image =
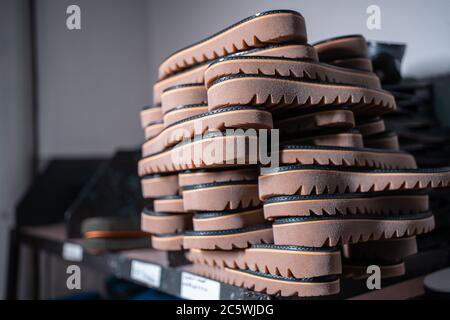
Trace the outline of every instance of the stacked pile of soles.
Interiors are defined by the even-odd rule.
[[[428,210],[428,199],[426,195],[400,195],[379,193],[374,195],[361,193],[358,185],[354,190],[354,194],[337,195],[332,193],[340,192],[349,193],[346,186],[341,190],[337,189],[336,183],[327,183],[325,179],[323,189],[316,190],[316,184],[310,191],[302,192],[299,188],[292,194],[267,199],[265,207],[266,217],[272,215],[275,209],[277,217],[281,216],[283,210],[296,210],[290,216],[320,215],[329,216],[347,214],[374,214],[378,215],[389,214],[399,214],[416,211],[421,212]],[[365,243],[360,242],[384,237],[370,231],[367,240],[363,230],[364,223],[357,224],[349,222],[315,220],[311,219],[305,219],[304,224],[330,224],[321,231],[324,235],[332,234],[331,229],[343,228],[336,232],[338,239],[329,238],[317,240],[323,243],[327,242],[331,245],[343,244],[343,276],[356,278],[367,277],[367,266],[375,264],[381,267],[383,277],[401,276],[405,271],[402,259],[417,252],[417,246],[414,235],[398,239],[387,239],[380,241],[369,241]],[[327,158],[317,154],[312,164],[335,166],[359,167],[367,169],[372,168],[385,168],[389,169],[404,168],[416,168],[414,158],[406,154],[388,154],[389,161],[379,160],[386,157],[386,153],[399,150],[397,135],[385,132],[385,126],[383,120],[377,116],[359,116],[356,112],[355,127],[362,138],[357,140],[353,145],[330,148],[326,151],[318,150],[302,150],[302,152],[326,153],[332,151],[336,153],[351,152],[353,147],[361,149],[352,156],[339,158],[339,154]],[[359,36],[346,36],[325,41],[315,45],[321,61],[333,56],[337,60],[344,63],[347,57],[358,57],[359,61],[365,61],[364,66],[370,66],[364,39]],[[305,146],[293,146],[290,142],[285,146],[285,158],[284,165],[300,164],[296,169],[315,169],[314,166],[301,166],[306,163],[296,155],[297,149],[305,149]],[[341,224],[353,224],[358,231],[344,231],[345,227],[339,226]],[[282,223],[299,222],[304,219],[277,220]],[[300,240],[299,244],[318,245],[322,244]],[[378,151],[369,149],[380,149],[375,159],[373,155],[368,157],[367,152],[372,153]],[[425,225],[426,231],[433,226],[432,218],[428,218],[430,225]],[[284,201],[288,201],[290,206],[278,204]],[[312,227],[308,227],[311,234],[317,231]],[[385,191],[386,185],[376,191]],[[275,243],[285,241],[275,239]],[[366,148],[362,149],[361,140]],[[331,139],[325,143],[331,145]],[[295,166],[288,169],[296,170]],[[345,64],[350,67],[350,62]],[[374,191],[369,188],[369,192]],[[363,157],[362,152],[366,153]],[[302,179],[301,175],[298,180]]]
[[[177,172],[165,172],[155,171],[150,174],[141,175],[141,186],[143,197],[150,200],[149,204],[143,208],[141,216],[141,227],[142,231],[150,233],[152,245],[154,249],[169,251],[177,251],[182,250],[183,232],[192,228],[192,215],[184,210],[182,197],[179,189]],[[167,124],[164,121],[163,104],[144,108],[141,112],[141,124],[145,131],[146,144],[160,138]],[[145,143],[143,149],[145,151]]]
[[[382,148],[394,150],[398,150],[398,143],[396,135],[384,132],[384,124],[381,119],[374,117],[366,117],[357,117],[358,122],[356,127],[358,130],[354,135],[343,132],[336,134],[331,134],[328,132],[317,134],[313,134],[313,144],[337,146],[342,147],[350,147],[361,148],[363,141],[365,146],[369,146],[372,148]],[[345,48],[344,43],[351,48],[347,51],[363,49],[360,52],[353,53],[353,56],[360,56],[359,61],[365,61],[365,65],[370,65],[370,61],[366,55],[367,51],[365,44],[365,40],[361,37],[356,36],[352,37],[348,37],[333,39],[320,43],[318,49],[319,57],[323,56],[322,55],[324,44],[341,55]],[[218,66],[217,69],[221,69],[222,74],[229,75],[234,70],[239,70],[240,75],[244,69],[251,70],[256,73],[262,73],[265,66],[267,73],[276,73],[269,68],[273,67],[280,75],[280,69],[268,63],[264,66],[261,60],[270,60],[268,59],[262,59],[258,61],[256,67],[254,60],[249,67],[248,61],[242,62],[244,58],[233,58],[233,63],[237,60],[242,60],[234,66],[230,66],[231,62],[227,61],[227,65],[223,66]],[[377,260],[382,267],[384,277],[399,275],[404,272],[404,266],[402,262],[392,262],[395,260],[386,258]],[[286,130],[286,124],[292,123],[300,128],[306,129],[297,123],[298,119],[306,119],[305,115],[298,118],[289,118],[286,120],[275,123],[275,127],[282,128],[285,133],[292,133],[292,129]],[[402,258],[414,252],[415,240],[411,238],[409,247],[405,245],[404,252],[398,252],[398,257]],[[294,154],[299,151],[291,150],[300,148],[305,150],[305,146],[290,146],[288,142],[287,149]],[[353,277],[357,277],[354,271],[357,268],[351,264],[347,270],[352,270],[348,274]],[[404,155],[399,157],[389,165],[398,166],[398,161],[402,162]],[[411,166],[415,167],[414,160],[409,155],[406,155]],[[319,118],[319,113],[309,115],[310,118]],[[379,88],[379,83],[375,79],[376,88]],[[344,57],[340,57],[339,61],[345,61]],[[330,115],[330,112],[324,112],[324,115]],[[297,141],[304,141],[307,139],[297,139]],[[341,119],[349,120],[343,116],[342,114]],[[318,152],[310,149],[308,152]],[[211,69],[207,72],[215,73]],[[373,256],[380,256],[374,252]],[[245,58],[251,61],[254,58]],[[285,74],[287,74],[286,68],[284,68]],[[295,69],[295,67],[291,67],[290,70]],[[362,271],[366,268],[360,268]],[[343,150],[335,150],[338,152]],[[218,65],[222,64],[219,61]],[[383,157],[383,154],[378,155]],[[357,259],[354,256],[353,260]],[[337,126],[339,123],[335,123]],[[300,159],[294,159],[297,161]],[[404,243],[407,241],[401,241]],[[217,72],[215,76],[217,77]]]
[[[449,159],[450,131],[441,124],[434,108],[435,101],[434,94],[436,84],[431,82],[417,79],[404,79],[388,76],[397,74],[400,67],[386,61],[387,56],[393,63],[396,58],[390,53],[385,52],[381,54],[380,49],[383,43],[369,42],[369,50],[373,63],[375,71],[385,76],[384,88],[396,97],[397,107],[396,111],[384,117],[388,129],[395,131],[398,135],[401,148],[414,155],[419,166],[428,167],[443,167],[449,165]],[[427,250],[433,247],[442,247],[442,241],[439,237],[450,225],[450,219],[448,219],[448,213],[450,206],[448,190],[436,190],[429,193],[430,199],[430,205],[436,221],[436,228],[432,236],[422,237],[417,245],[423,250]]]
[[[193,213],[192,230],[179,234],[189,259],[195,263],[194,272],[228,283],[275,295],[308,297],[338,294],[340,287],[339,276],[346,270],[345,276],[364,277],[363,267],[376,261],[384,267],[383,276],[402,274],[402,259],[416,252],[415,235],[430,231],[434,226],[433,216],[428,211],[428,198],[419,190],[449,186],[450,176],[447,170],[417,170],[413,156],[398,150],[393,134],[383,135],[384,129],[380,116],[395,109],[395,99],[381,88],[378,79],[372,72],[364,40],[360,35],[334,39],[308,46],[303,16],[295,12],[278,10],[252,16],[204,40],[173,54],[160,65],[160,80],[154,85],[154,101],[163,115],[163,130],[145,143],[138,171],[141,176],[148,178],[154,175],[178,176],[178,188],[185,212]],[[222,135],[225,129],[266,129],[279,128],[282,146],[279,152],[280,167],[259,169],[249,158],[249,154],[232,154],[230,159],[217,159],[201,152],[195,153],[197,146],[206,149],[212,145],[227,147],[243,141],[246,146],[258,139],[257,135]],[[269,37],[263,27],[267,23],[278,23],[277,28],[268,27],[272,33]]]
[[[272,247],[273,235],[270,224],[265,224],[261,203],[258,196],[258,170],[256,163],[249,166],[244,155],[243,165],[239,165],[237,161],[233,163],[215,162],[206,161],[202,156],[196,157],[195,152],[191,153],[194,158],[185,159],[186,149],[194,151],[195,147],[184,141],[202,134],[206,131],[222,131],[227,128],[244,129],[271,129],[273,125],[271,112],[258,107],[232,106],[218,110],[210,110],[208,104],[186,100],[187,96],[191,97],[199,93],[201,89],[198,83],[171,83],[171,86],[161,89],[161,82],[166,84],[171,81],[171,77],[159,81],[155,86],[155,103],[161,102],[166,130],[158,139],[145,144],[143,148],[144,159],[140,162],[139,173],[145,175],[155,172],[179,172],[179,186],[182,192],[185,211],[194,212],[193,226],[195,231],[184,233],[184,248],[212,251],[218,249],[225,253],[234,248],[246,249],[251,244],[256,245],[253,249],[257,254],[277,250],[273,253],[281,256],[287,273],[290,257],[303,256],[303,250],[292,250],[292,248],[265,248],[265,244]],[[318,60],[312,47],[305,44],[306,40],[304,22],[299,14],[288,11],[274,11],[255,16],[233,26],[242,31],[242,24],[251,29],[263,21],[266,28],[281,18],[283,22],[277,32],[288,32],[272,36],[274,42],[259,48],[248,48],[251,42],[258,47],[261,39],[267,38],[263,29],[259,30],[257,35],[251,34],[249,40],[243,40],[245,52],[241,52],[236,55],[277,56],[296,59]],[[239,136],[222,136],[213,132],[190,144],[201,144],[205,150],[210,143],[237,143]],[[307,277],[311,274],[316,278],[316,270],[300,274],[300,279],[282,290],[289,290],[298,295],[298,285],[307,287],[309,282]],[[257,278],[256,285],[267,286],[267,281],[275,281],[275,286],[271,291],[275,293],[281,290],[275,275],[261,273]],[[235,282],[242,277],[254,282],[251,269],[233,275],[235,270],[230,269],[227,273],[232,275],[226,282]],[[333,260],[340,259],[336,250],[330,254]],[[200,81],[206,93],[203,69]],[[182,71],[173,76],[176,80],[185,76]],[[314,287],[308,295],[321,295]],[[250,141],[255,141],[257,136],[245,137]],[[239,46],[239,41],[227,47]],[[275,38],[283,39],[278,45]],[[157,88],[162,93],[158,95]]]
[[[400,239],[391,239],[343,246],[343,277],[362,278],[367,277],[367,265],[376,265],[380,267],[381,271],[381,276],[384,278],[403,275],[405,272],[404,258],[417,252],[417,244],[414,236]],[[369,72],[373,72],[372,64],[368,55],[368,51],[365,39],[358,35],[334,38],[319,42],[314,45],[316,49],[321,61],[333,65]],[[361,116],[355,118],[355,129],[362,135],[364,147],[371,148],[399,150],[399,144],[397,135],[386,130],[386,126],[382,118],[378,116]],[[409,167],[416,168],[415,161],[409,157],[409,164],[404,164],[405,167]]]
[[[216,112],[209,112],[207,103],[206,88],[204,84],[204,71],[208,65],[222,56],[229,55],[248,55],[263,54],[300,58],[308,55],[312,48],[305,45],[304,22],[302,17],[289,11],[273,11],[237,24],[232,27],[233,32],[227,35],[223,33],[173,54],[160,65],[160,79],[154,86],[154,107],[148,108],[141,113],[141,120],[145,121],[146,131],[156,134],[148,135],[142,149],[144,159],[139,163],[139,173],[142,177],[144,192],[146,197],[156,197],[145,190],[157,189],[162,190],[160,176],[171,177],[179,176],[179,187],[176,195],[170,195],[182,200],[185,218],[182,222],[179,215],[171,214],[162,216],[155,204],[154,210],[144,209],[142,216],[142,229],[152,233],[153,248],[165,250],[180,250],[183,246],[184,231],[189,232],[188,216],[194,212],[199,215],[226,214],[234,213],[235,218],[229,226],[215,228],[233,228],[247,227],[264,222],[261,204],[258,195],[258,169],[255,164],[252,168],[235,165],[214,164],[200,163],[185,158],[182,154],[197,147],[205,147],[208,142],[207,136],[189,141],[209,131],[212,137],[216,137],[213,131],[231,128],[237,129],[260,128],[272,129],[271,114],[258,108],[234,107]],[[267,226],[264,230],[267,243],[272,241],[272,232]],[[276,31],[269,30],[269,25],[278,26]],[[226,137],[222,140],[226,143],[235,137]],[[157,117],[150,119],[151,115],[157,113]],[[199,225],[194,218],[194,228]],[[225,167],[223,170],[214,170]]]

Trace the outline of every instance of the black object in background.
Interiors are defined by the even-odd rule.
[[[64,213],[91,179],[94,174],[105,160],[103,159],[87,159],[83,160],[65,159],[57,159],[51,161],[33,182],[23,198],[19,201],[16,211],[16,226],[27,226],[42,225],[60,223],[64,221]]]
[[[397,83],[402,79],[401,72],[401,63],[406,49],[406,45],[401,43],[390,43],[370,41],[368,44],[368,51],[372,61],[373,68],[375,72],[381,79],[382,83],[387,84]]]
[[[69,238],[81,238],[81,232],[80,228],[83,220],[90,217],[102,217],[113,216],[128,217],[134,220],[140,221],[140,213],[144,205],[144,201],[142,197],[139,177],[137,174],[137,164],[140,157],[140,151],[120,151],[115,154],[113,158],[102,165],[88,184],[83,189],[74,202],[66,212],[67,230],[67,234]]]
[[[370,41],[368,45],[368,50],[373,66],[374,72],[379,75],[384,89],[392,93],[396,100],[397,108],[395,112],[383,116],[387,130],[397,132],[401,149],[410,153],[414,156],[419,167],[443,167],[450,166],[450,129],[442,126],[441,121],[436,112],[435,87],[437,80],[433,79],[403,79],[401,73],[401,62],[406,49],[406,44],[399,44]],[[450,219],[448,213],[450,209],[450,192],[446,189],[428,191],[430,198],[430,208],[434,214],[437,228],[431,233],[417,237],[418,241],[419,251],[441,248],[450,246]]]

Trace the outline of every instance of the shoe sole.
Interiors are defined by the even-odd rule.
[[[381,90],[381,86],[379,78],[374,73],[338,67],[317,62],[307,61],[300,61],[296,59],[283,58],[283,57],[239,56],[224,58],[211,64],[205,72],[205,82],[207,89],[217,80],[223,77],[238,75],[260,75],[286,77],[286,78],[335,84],[342,84],[358,86],[377,90]]]
[[[96,231],[121,233],[126,232],[140,232],[139,225],[139,221],[131,217],[109,216],[105,216],[103,217],[93,217],[84,219],[81,224],[80,230],[82,234],[89,232]]]
[[[163,197],[155,199],[154,200],[153,204],[154,208],[154,211],[159,212],[180,213],[185,213],[184,207],[183,204],[183,198],[180,196],[172,196],[168,197]]]
[[[400,217],[361,216],[309,217],[292,217],[275,220],[273,227],[274,243],[278,245],[295,245],[312,247],[333,246],[362,242],[373,240],[396,238],[407,236],[417,235],[429,232],[434,229],[435,224],[433,215],[429,212],[419,214],[403,215]]]
[[[266,200],[271,197],[289,195],[303,195],[331,193],[358,193],[400,190],[404,191],[409,190],[415,190],[415,191],[427,189],[450,187],[450,172],[449,168],[429,169],[369,170],[348,168],[342,167],[338,169],[334,168],[314,166],[303,166],[291,165],[267,170],[259,179],[259,192],[261,200]]]
[[[151,139],[155,137],[161,133],[164,128],[164,124],[162,123],[156,123],[154,124],[148,125],[148,126],[144,128],[146,140]]]
[[[269,129],[273,128],[272,116],[269,112],[257,108],[237,106],[200,114],[174,123],[165,129],[156,137],[145,142],[142,147],[142,154],[144,158],[161,152],[167,148],[180,142],[184,139],[191,139],[197,135],[201,135],[208,131],[222,131],[227,128],[232,129]]]
[[[399,150],[400,148],[398,138],[398,136],[392,132],[385,132],[373,135],[364,137],[364,145],[369,148],[387,149],[392,150]]]
[[[340,282],[338,278],[333,276],[309,279],[301,279],[282,277],[258,272],[238,270],[227,268],[222,269],[209,267],[204,265],[192,265],[189,269],[190,272],[235,286],[246,288],[250,290],[276,296],[289,297],[303,297],[326,296],[337,294],[340,290]]]
[[[290,115],[286,118],[274,120],[274,127],[280,129],[280,134],[283,136],[291,136],[295,134],[298,135],[308,132],[312,132],[325,129],[333,129],[337,128],[346,129],[350,129],[355,126],[355,122],[353,112],[349,110],[336,110],[319,111],[312,113],[300,115]]]
[[[259,173],[258,169],[255,167],[251,167],[247,168],[235,168],[220,170],[208,170],[208,169],[193,171],[189,171],[183,172],[178,175],[180,187],[184,187],[194,185],[209,183],[221,182],[242,181],[254,181],[258,179]]]
[[[428,195],[376,194],[337,194],[333,195],[290,196],[277,197],[268,199],[264,204],[264,218],[271,220],[282,217],[301,216],[301,217],[314,216],[334,216],[338,217],[344,215],[369,215],[373,216],[391,214],[404,214],[424,212],[429,209]]]
[[[402,259],[418,253],[416,236],[403,238],[373,241],[349,245],[344,249],[345,257],[343,260],[343,278],[362,279],[368,278],[371,274],[367,272],[369,266],[374,265],[379,266],[382,279],[403,276],[406,272],[405,264]]]
[[[371,241],[349,245],[347,252],[345,255],[347,259],[351,259],[359,261],[366,260],[390,261],[402,259],[415,254],[418,252],[417,242],[415,235],[410,237],[408,237],[393,239],[388,239],[375,241]]]
[[[179,191],[178,178],[178,174],[170,175],[166,175],[154,174],[156,175],[145,176],[141,178],[141,184],[142,194],[144,198],[156,198],[169,196],[173,196],[177,195]]]
[[[192,228],[192,214],[167,213],[144,211],[141,215],[141,229],[146,232],[153,234],[157,234],[178,233]]]
[[[236,54],[247,56],[251,56],[255,55],[262,56],[276,56],[301,59],[301,58],[319,61],[315,50],[312,46],[296,44],[272,44],[261,48],[255,48],[237,53]],[[161,96],[165,89],[181,84],[188,83],[204,83],[204,73],[212,61],[200,64],[184,70],[183,72],[174,74],[167,78],[156,82],[153,87],[153,99],[154,104],[161,104]]]
[[[186,84],[182,84],[167,88],[162,94],[161,99],[162,110],[163,116],[175,108],[184,105],[207,104],[207,93],[206,88],[203,83],[188,83]]]
[[[171,160],[169,166],[171,165],[173,169],[178,170],[203,169],[206,168],[220,168],[255,165],[260,163],[259,156],[256,152],[259,143],[257,135],[249,135],[231,134],[223,136],[221,133],[217,134],[206,135],[202,138],[198,140],[194,138],[194,142],[182,143],[171,149]]]
[[[252,207],[257,207],[260,203],[258,195],[258,185],[257,181],[242,181],[220,182],[201,184],[183,187],[182,191],[184,207],[185,211],[219,211],[241,209]]]
[[[241,105],[264,106],[272,112],[284,111],[293,108],[305,110],[326,106],[347,106],[358,115],[381,115],[395,110],[396,106],[394,97],[385,91],[353,86],[294,80],[281,77],[257,75],[238,75],[234,76],[221,78],[212,84],[208,91],[208,103],[209,111],[233,105]]]
[[[154,106],[149,106],[143,109],[140,113],[141,127],[144,128],[153,123],[157,123],[161,121],[162,119],[162,114],[161,107],[160,105],[156,105]]]
[[[285,141],[286,144],[294,144],[320,146],[338,147],[359,148],[363,148],[364,144],[362,135],[359,133],[354,131],[338,133],[339,132],[328,133],[320,132],[320,131],[310,136]]]
[[[92,254],[101,254],[109,252],[147,248],[151,248],[151,241],[149,236],[145,238],[99,238],[83,239],[82,243],[84,250]]]
[[[368,50],[366,40],[365,38],[359,35],[351,35],[349,36],[345,36],[332,38],[317,42],[313,45],[317,52],[320,60],[321,61],[327,62],[339,59],[339,60],[357,58],[368,58]]]
[[[247,18],[203,40],[176,52],[171,55],[163,61],[159,68],[159,78],[162,79],[172,74],[183,70],[191,66],[216,59],[236,52],[275,43],[290,42],[307,43],[306,28],[304,19],[298,12],[283,10],[275,10],[261,13]]]
[[[208,112],[207,104],[201,104],[199,105],[182,105],[177,107],[173,109],[169,112],[165,114],[163,118],[164,124],[164,129],[173,125],[173,124],[198,115],[204,113]]]
[[[308,278],[326,275],[336,275],[341,274],[341,253],[337,250],[331,250],[327,248],[312,248],[293,246],[261,245],[255,245],[248,248],[228,251],[192,249],[186,253],[187,259],[194,263],[206,265],[212,267],[236,269],[256,271],[285,277],[300,278]]]
[[[281,148],[280,160],[280,164],[307,165],[340,166],[349,167],[360,167],[382,169],[416,169],[417,165],[414,157],[408,153],[385,150],[381,150],[365,148],[347,148],[329,147],[294,145],[286,145]]]
[[[329,62],[329,64],[344,68],[348,68],[363,71],[369,72],[373,72],[373,70],[372,61],[368,58],[351,58],[349,59],[340,59],[334,60]]]
[[[151,239],[152,245],[153,248],[158,250],[169,251],[178,251],[183,250],[183,240],[184,236],[180,233],[181,234],[174,234],[156,235],[152,235]]]
[[[265,222],[262,208],[245,208],[247,209],[231,210],[214,212],[195,213],[192,220],[194,231],[217,231],[235,229],[245,228],[250,226],[263,224]]]
[[[367,272],[369,265],[377,265],[380,269],[380,279],[386,279],[395,277],[399,277],[405,275],[406,271],[405,263],[402,260],[401,262],[397,262],[387,265],[378,265],[375,263],[370,263],[358,265],[345,263],[343,265],[343,275],[342,273],[343,278],[350,278],[356,280],[362,280],[367,278],[373,274]]]
[[[374,120],[363,123],[357,123],[356,128],[364,137],[372,136],[373,135],[380,134],[386,131],[386,128],[384,120],[377,118],[374,119]]]
[[[227,146],[231,146],[236,150],[242,146],[247,150],[247,146],[259,144],[256,136],[247,137],[244,139],[240,136],[222,136],[220,137],[207,137],[207,138],[180,145],[157,154],[139,160],[138,165],[138,172],[139,176],[143,176],[156,173],[165,173],[182,171],[194,169],[215,168],[228,168],[237,166],[253,165],[257,163],[256,158],[253,164],[249,154],[246,150],[244,154],[236,154],[231,157],[226,157],[223,159],[211,159],[202,155],[201,151],[199,154],[194,150],[208,150],[214,145],[224,147],[224,154],[226,154]]]
[[[189,249],[198,248],[196,249],[217,250],[224,250],[241,249],[246,248],[253,244],[267,244],[273,242],[273,233],[270,225],[262,225],[258,226],[255,226],[239,229],[215,231],[193,231],[185,233],[183,244],[184,248]]]

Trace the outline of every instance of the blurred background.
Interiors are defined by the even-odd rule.
[[[257,12],[273,9],[292,9],[301,12],[306,20],[310,44],[333,36],[360,33],[370,40],[407,43],[407,48],[401,69],[403,76],[422,79],[443,78],[450,73],[450,2],[446,0],[384,0],[305,0],[301,1],[231,0],[192,0],[186,1],[164,0],[0,0],[0,252],[0,291],[5,287],[9,228],[14,225],[16,205],[39,172],[53,158],[109,158],[118,149],[137,149],[144,139],[138,116],[140,109],[152,101],[152,83],[156,80],[158,64],[172,52],[219,30],[230,24]],[[436,114],[443,125],[450,125],[450,106],[445,93],[448,87],[448,79],[437,94]],[[66,8],[74,3],[81,8],[81,30],[68,30],[66,26]],[[367,7],[375,4],[381,8],[381,30],[369,30],[366,25]]]

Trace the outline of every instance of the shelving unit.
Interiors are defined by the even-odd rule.
[[[98,271],[107,274],[111,274],[123,279],[130,280],[178,297],[186,298],[195,297],[195,291],[182,296],[182,278],[190,275],[188,262],[184,259],[184,252],[166,252],[149,249],[131,250],[123,252],[103,254],[94,254],[84,251],[80,255],[78,250],[82,250],[81,241],[77,239],[69,240],[65,237],[65,229],[63,224],[35,227],[27,227],[19,230],[18,235],[19,244],[29,245],[35,251],[45,251],[68,261],[72,261],[76,264],[89,266]],[[211,290],[219,288],[219,299],[224,300],[239,300],[243,299],[260,300],[267,300],[272,298],[267,295],[258,293],[214,281],[208,279],[205,287],[198,290],[208,290],[208,285],[217,284]],[[194,277],[186,280],[190,283],[184,283],[183,286],[189,286],[198,281],[200,277]],[[151,285],[158,282],[160,285]]]
[[[93,254],[83,250],[79,239],[67,239],[64,224],[53,225],[36,227],[24,227],[16,232],[18,248],[22,244],[32,247],[33,252],[45,251],[63,259],[77,264],[89,266],[101,273],[109,274],[144,285],[181,298],[191,299],[204,298],[226,300],[268,300],[278,298],[265,294],[255,292],[197,276],[190,272],[192,266],[185,260],[183,252],[166,252],[149,249],[132,250],[114,253],[100,254]],[[408,271],[406,275],[398,278],[382,280],[382,289],[371,292],[366,288],[364,280],[354,280],[342,279],[342,292],[337,296],[325,298],[352,299],[366,299],[387,297],[392,298],[403,298],[412,297],[423,294],[421,283],[423,275],[444,267],[448,264],[450,253],[449,248],[441,248],[422,252],[405,260]],[[17,274],[12,274],[10,265],[10,290],[17,284]],[[39,273],[36,260],[33,264],[34,279]],[[408,291],[406,297],[403,287],[412,283],[413,290]],[[13,298],[15,292],[9,292],[9,296]],[[37,279],[35,285],[40,285]],[[18,270],[18,262],[15,269]]]

